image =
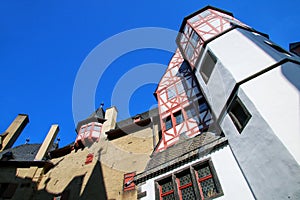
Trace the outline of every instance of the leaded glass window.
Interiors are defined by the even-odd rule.
[[[168,180],[163,180],[165,181],[160,184],[160,193],[161,199],[166,200],[174,200],[174,189],[172,180],[169,176],[169,178],[166,179]]]
[[[167,177],[160,180],[156,182],[158,192],[157,195],[157,199],[162,200],[172,200],[176,199],[185,200],[195,200],[202,199],[200,200],[216,198],[223,194],[222,189],[214,171],[212,163],[210,160],[206,160],[206,161],[196,164],[169,175]]]
[[[201,193],[203,196],[205,198],[213,196],[217,194],[216,184],[215,184],[212,173],[211,172],[210,166],[207,164],[199,167],[196,171],[196,172],[198,179],[199,184]]]

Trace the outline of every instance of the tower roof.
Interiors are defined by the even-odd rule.
[[[78,123],[76,129],[77,133],[78,131],[82,125],[87,124],[91,122],[98,122],[102,123],[107,120],[103,119],[105,118],[105,113],[102,107],[102,103],[101,106],[95,111],[87,118],[86,119],[79,122]]]

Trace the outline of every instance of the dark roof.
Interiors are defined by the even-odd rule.
[[[158,112],[158,108],[154,108],[154,109],[138,114],[131,118],[126,119],[116,123],[116,128],[108,131],[106,132],[107,136],[108,139],[111,140],[127,135],[136,131],[141,130],[149,126],[151,126],[151,123],[159,123],[158,120],[159,117]],[[132,120],[136,118],[140,118],[140,121],[134,122],[134,120]],[[152,117],[152,121],[151,119]]]
[[[105,117],[105,113],[102,107],[99,107],[98,109],[91,114],[88,118],[99,118],[104,119]]]
[[[41,145],[42,144],[24,144],[13,148],[7,149],[1,152],[0,153],[0,159],[2,158],[5,153],[12,152],[13,156],[13,161],[34,161],[34,159]]]
[[[78,132],[80,127],[83,125],[87,124],[91,122],[98,122],[103,123],[105,120],[105,113],[102,107],[102,106],[100,107],[95,111],[87,118],[79,122],[78,123],[76,129],[77,133]]]
[[[135,116],[140,116],[141,120],[143,120],[153,117],[157,117],[158,115],[158,108],[153,108],[155,109],[152,109],[148,111],[144,112],[140,114],[138,114],[131,118],[128,118],[119,122],[116,123],[116,128],[114,129],[118,129],[123,128],[131,124],[133,124],[133,118],[137,117]]]
[[[176,168],[186,163],[206,155],[227,144],[227,139],[222,136],[218,136],[213,133],[205,132],[193,138],[186,139],[182,137],[176,144],[161,152],[154,152],[143,173],[136,175],[135,179],[138,183],[154,177],[171,170]]]

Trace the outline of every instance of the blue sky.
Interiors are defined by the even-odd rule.
[[[30,143],[39,143],[43,140],[51,125],[55,123],[60,125],[61,146],[75,141],[75,126],[73,118],[72,103],[73,86],[80,67],[89,54],[102,42],[119,33],[136,28],[149,27],[158,27],[178,30],[184,17],[205,6],[210,5],[232,12],[236,18],[259,31],[269,34],[271,40],[288,50],[289,42],[300,41],[299,34],[300,26],[298,22],[300,18],[300,2],[295,0],[287,1],[253,1],[200,0],[196,1],[192,0],[177,1],[165,0],[139,1],[135,0],[119,1],[66,1],[62,0],[42,1],[31,0],[23,1],[10,1],[2,0],[0,4],[0,77],[0,132],[4,132],[18,113],[24,113],[29,115],[30,122],[18,139],[17,144],[23,144],[26,138],[30,137]],[[137,66],[149,63],[156,63],[167,65],[172,53],[167,51],[146,48],[134,51],[120,56],[106,68],[99,81],[94,96],[95,108],[103,101],[105,108],[111,106],[113,91],[123,75]],[[156,104],[153,94],[156,87],[155,83],[145,81],[135,92],[130,94],[130,98],[125,100],[125,105],[129,113],[119,113],[119,120],[144,111]],[[110,46],[108,50],[119,49],[123,43]],[[147,75],[142,74],[135,79],[144,80]],[[123,84],[122,92],[127,93],[126,88]],[[93,110],[87,110],[87,114]]]

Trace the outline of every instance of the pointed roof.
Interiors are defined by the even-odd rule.
[[[79,122],[78,123],[76,129],[77,133],[78,132],[81,126],[87,124],[91,122],[95,122],[104,123],[106,121],[105,118],[105,111],[103,109],[103,104],[100,104],[102,105],[87,118],[86,119]]]

